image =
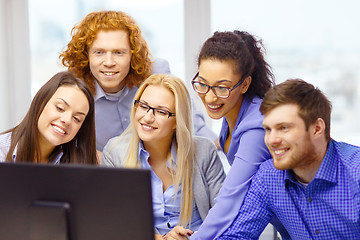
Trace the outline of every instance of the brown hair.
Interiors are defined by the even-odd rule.
[[[298,114],[305,121],[306,130],[308,130],[309,126],[314,123],[319,118],[323,119],[325,123],[325,135],[327,140],[330,141],[331,140],[330,133],[330,127],[331,105],[330,101],[326,97],[319,89],[301,79],[290,79],[275,86],[266,93],[262,103],[260,107],[260,111],[264,116],[270,111],[280,105],[287,104],[296,104],[299,108]]]
[[[106,31],[123,30],[128,33],[131,56],[131,65],[130,70],[126,78],[126,82],[129,87],[138,86],[151,74],[152,63],[150,59],[150,55],[147,44],[141,33],[140,29],[133,19],[125,13],[120,11],[101,11],[90,13],[78,24],[71,30],[72,38],[68,44],[66,50],[61,53],[59,58],[62,59],[62,64],[67,67],[71,71],[78,77],[84,80],[88,85],[93,93],[95,93],[95,78],[92,74],[89,65],[89,58],[88,53],[89,49],[93,43],[96,36],[99,31]]]
[[[11,143],[9,151],[6,157],[6,161],[13,162],[12,155],[16,147],[16,162],[39,162],[40,158],[39,154],[40,149],[38,140],[39,132],[37,124],[38,124],[38,120],[45,106],[50,99],[59,87],[64,86],[76,86],[84,93],[87,98],[89,105],[89,111],[76,136],[70,141],[61,145],[57,146],[49,156],[49,162],[53,161],[59,152],[64,152],[60,160],[61,163],[80,163],[97,164],[96,151],[95,124],[94,109],[94,100],[91,92],[89,88],[81,79],[77,78],[69,72],[61,72],[56,74],[46,83],[42,86],[35,96],[25,117],[19,125],[7,131],[7,132],[11,132]]]

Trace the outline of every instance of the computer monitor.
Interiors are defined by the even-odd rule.
[[[109,168],[94,166],[11,163],[0,163],[0,240],[7,240],[101,240],[124,239],[139,240],[154,239],[154,234],[150,174],[148,170],[138,169]]]

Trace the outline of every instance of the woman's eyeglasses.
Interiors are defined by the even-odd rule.
[[[208,93],[210,89],[211,89],[216,96],[220,98],[224,98],[224,99],[229,97],[231,92],[232,91],[236,88],[242,84],[245,78],[242,78],[235,86],[231,88],[218,86],[211,86],[201,82],[197,80],[199,76],[199,73],[197,73],[193,79],[191,83],[192,83],[193,88],[196,92],[200,94],[204,94]]]
[[[140,111],[145,114],[151,110],[152,110],[153,114],[155,117],[164,118],[169,118],[175,116],[175,113],[172,113],[166,110],[159,108],[155,108],[151,107],[148,105],[144,103],[139,100],[135,100],[134,103],[134,107],[139,111]]]

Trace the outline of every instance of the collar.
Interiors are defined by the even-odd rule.
[[[151,167],[149,163],[148,164],[148,159],[150,156],[150,155],[145,149],[142,141],[140,139],[139,143],[138,154],[138,158],[141,162],[141,164],[144,168],[149,169],[151,169]],[[176,166],[177,153],[175,144],[174,139],[171,146],[171,162],[173,170]],[[169,165],[168,163],[168,167],[170,167]]]
[[[129,92],[129,87],[125,85],[123,89],[116,93],[116,94],[119,93],[119,97],[110,97],[112,96],[108,94],[104,92],[104,91],[98,83],[99,82],[95,81],[95,88],[96,92],[95,93],[94,100],[96,101],[101,98],[104,98],[110,101],[118,101],[122,98],[126,96]]]

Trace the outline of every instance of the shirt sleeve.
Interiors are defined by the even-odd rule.
[[[226,230],[232,223],[236,217],[239,211],[250,184],[252,177],[259,167],[259,165],[270,157],[266,146],[264,142],[264,131],[261,129],[253,129],[243,133],[238,148],[233,164],[229,171],[222,187],[219,192],[219,194],[215,200],[215,204],[213,208],[211,208],[205,220],[197,232],[190,239],[214,239]]]
[[[272,212],[268,209],[267,200],[265,185],[257,173],[252,181],[251,185],[239,212],[235,220],[232,224],[218,239],[224,240],[225,239],[258,239],[263,231],[270,221],[273,216]]]

